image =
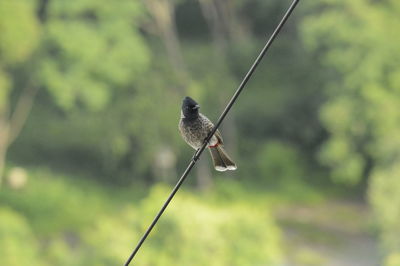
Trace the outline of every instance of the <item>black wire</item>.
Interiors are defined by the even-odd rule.
[[[205,140],[201,148],[196,151],[191,161],[172,191],[160,210],[140,240],[130,256],[124,266],[128,266],[146,239],[157,222],[184,181],[191,170],[194,166],[204,150],[206,148],[207,144],[218,128],[237,99],[240,94],[248,81],[254,72],[256,68],[264,56],[274,40],[289,17],[296,6],[300,0],[294,0],[288,9],[278,25],[267,42],[253,64],[241,83],[222,113],[218,120],[213,129]]]

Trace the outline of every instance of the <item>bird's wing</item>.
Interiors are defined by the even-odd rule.
[[[209,131],[210,132],[214,127],[214,125],[205,115],[201,114],[200,115],[200,116],[203,120],[205,124]],[[217,130],[214,134],[214,136],[218,139],[218,143],[222,144],[223,146],[223,139],[221,134],[219,130]]]
[[[223,145],[223,141],[222,136],[219,130],[217,130],[214,135],[217,137],[219,143]]]

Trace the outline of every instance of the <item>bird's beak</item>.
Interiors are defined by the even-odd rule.
[[[196,105],[192,108],[194,109],[195,109],[195,110],[200,108],[200,105]]]

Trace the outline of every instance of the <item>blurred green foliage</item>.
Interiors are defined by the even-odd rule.
[[[32,181],[28,187],[17,191],[5,187],[0,196],[1,215],[0,226],[0,248],[2,264],[11,266],[26,263],[33,265],[121,265],[131,252],[132,244],[136,242],[153,217],[155,212],[168,194],[171,188],[163,185],[156,185],[142,198],[137,198],[139,204],[121,199],[121,192],[127,198],[136,193],[132,188],[122,192],[119,188],[105,189],[92,181],[71,180],[63,176],[58,176],[53,172],[40,170],[32,171]],[[206,201],[200,194],[182,191],[177,197],[157,226],[137,259],[144,265],[242,265],[246,264],[257,265],[279,265],[282,259],[280,232],[273,220],[266,203],[256,207],[246,200],[246,195],[227,202],[215,199]],[[120,197],[114,197],[118,193]]]
[[[0,52],[3,65],[9,63],[11,64],[21,62],[31,54],[33,49],[38,45],[39,37],[39,27],[37,18],[35,14],[35,6],[34,2],[21,0],[23,1],[2,1],[0,5],[0,18],[1,16],[0,25],[1,29],[0,42]]]
[[[277,141],[270,141],[260,150],[260,154],[258,156],[257,168],[260,171],[261,177],[270,178],[275,178],[269,181],[272,184],[286,183],[297,182],[295,181],[304,177],[306,172],[304,168],[304,164],[301,157],[296,149],[288,144]],[[279,180],[274,179],[279,176]]]
[[[26,264],[33,265],[40,265],[40,259],[38,255],[38,242],[29,225],[25,217],[21,216],[18,212],[3,206],[0,209],[0,251],[1,263],[4,265],[22,265]],[[24,251],[22,256],[21,251],[22,250]]]
[[[35,14],[35,6],[34,2],[21,0],[23,1],[2,1],[0,4],[0,114],[8,107],[9,95],[16,85],[11,73],[14,69],[18,69],[18,65],[23,63],[30,57],[40,40],[40,29],[37,18]]]
[[[336,77],[327,81],[328,102],[320,110],[321,120],[330,132],[330,136],[320,154],[321,162],[330,166],[334,180],[355,184],[364,179],[369,179],[369,197],[382,233],[382,242],[386,251],[398,252],[400,248],[400,199],[399,158],[400,144],[398,136],[400,135],[400,93],[400,68],[399,35],[395,33],[400,24],[399,16],[400,6],[399,1],[368,2],[369,1],[321,1],[317,6],[325,11],[304,20],[303,29],[305,43],[314,51],[321,55],[321,63],[333,69]]]
[[[110,4],[104,0],[2,0],[0,4],[0,176],[6,177],[6,185],[0,187],[0,265],[116,265],[122,263],[167,195],[170,188],[164,183],[173,183],[188,161],[192,151],[179,137],[177,127],[182,97],[190,94],[201,103],[202,109],[214,122],[288,4],[284,1],[222,1],[124,0]],[[227,149],[239,164],[238,172],[216,176],[211,190],[201,193],[195,190],[204,175],[204,168],[196,173],[198,184],[192,179],[187,184],[189,188],[178,195],[138,256],[142,265],[278,265],[284,262],[285,250],[271,206],[289,202],[308,201],[317,204],[330,196],[358,198],[367,197],[374,215],[385,263],[391,266],[397,263],[400,250],[400,184],[399,180],[400,88],[399,16],[400,4],[397,0],[373,1],[322,0],[301,3],[248,84],[247,88],[221,127]],[[325,258],[305,248],[296,253],[297,264],[320,265],[326,262]],[[15,181],[10,171],[3,172],[3,161],[8,169],[18,166],[27,167],[28,182]],[[40,90],[36,97],[24,90],[32,86]],[[26,124],[20,108],[26,106],[29,114]],[[24,129],[10,138],[13,125]],[[26,251],[25,256],[18,256],[18,250]],[[34,101],[33,110],[29,109],[29,101]]]
[[[94,111],[107,107],[116,89],[122,89],[133,83],[147,69],[150,59],[150,55],[143,39],[138,32],[138,20],[143,9],[139,3],[134,1],[123,1],[111,6],[107,5],[107,1],[96,1],[88,0],[67,2],[62,1],[52,1],[47,10],[47,18],[44,27],[43,53],[41,59],[39,76],[45,86],[61,107],[67,110],[73,108],[76,104],[81,103],[90,110]]]
[[[399,265],[400,263],[400,254],[398,253],[394,253],[387,257],[386,263],[385,261],[385,266],[392,266]]]

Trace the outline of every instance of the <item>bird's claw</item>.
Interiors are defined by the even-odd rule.
[[[191,160],[195,162],[199,159],[198,153],[200,149],[201,148],[198,148],[193,155]]]

